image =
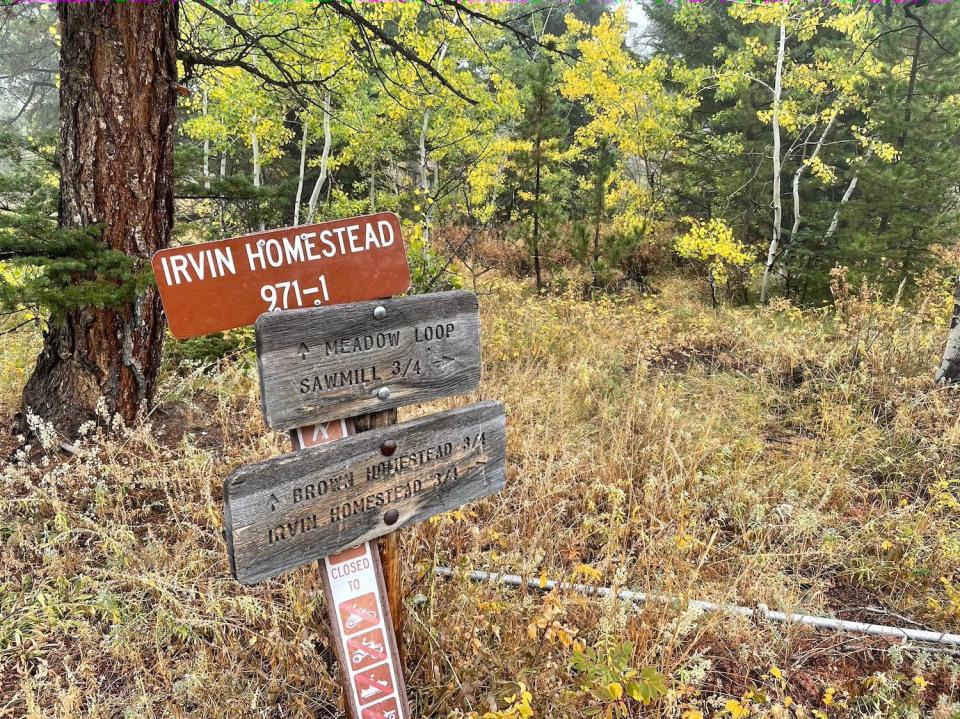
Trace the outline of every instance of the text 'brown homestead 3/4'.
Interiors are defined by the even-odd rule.
[[[224,485],[228,548],[235,577],[246,583],[257,582],[424,519],[500,491],[505,484],[505,416],[502,404],[488,401],[368,432],[245,467],[228,477]],[[395,511],[392,523],[385,520],[385,512]],[[384,451],[384,446],[392,447],[389,456]]]

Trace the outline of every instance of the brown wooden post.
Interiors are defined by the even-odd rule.
[[[402,640],[405,621],[405,611],[403,603],[403,597],[402,576],[399,547],[400,532],[399,530],[379,539],[380,555],[395,634],[398,639],[398,651],[402,663],[404,659]]]
[[[399,553],[399,530],[379,539],[379,549],[395,636],[397,637],[398,650],[401,663],[403,660],[402,632],[405,619],[403,603],[402,570]],[[358,416],[355,420],[355,426],[357,433],[397,423],[397,409]]]

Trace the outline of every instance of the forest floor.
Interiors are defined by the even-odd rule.
[[[485,376],[479,393],[401,412],[402,419],[477,400],[501,399],[508,410],[508,483],[504,493],[401,532],[408,612],[403,638],[408,686],[416,717],[464,717],[547,717],[960,717],[960,658],[935,647],[696,611],[679,602],[636,605],[566,593],[525,591],[432,576],[433,566],[489,570],[874,622],[957,632],[960,618],[960,393],[932,386],[949,314],[949,294],[934,284],[906,303],[881,302],[856,288],[839,287],[836,307],[802,311],[780,300],[765,308],[709,308],[689,279],[663,278],[650,295],[626,291],[588,301],[576,295],[534,296],[527,284],[499,277],[480,286]],[[336,717],[340,696],[320,588],[314,571],[304,568],[252,588],[230,578],[222,535],[221,484],[233,468],[288,451],[286,436],[268,431],[262,422],[252,353],[242,350],[211,367],[168,361],[155,412],[132,430],[103,417],[63,452],[55,433],[27,448],[4,436],[0,502],[0,717]],[[0,338],[0,423],[8,426],[39,338],[23,333]],[[644,706],[620,692],[646,666],[664,675],[667,693]],[[588,651],[574,669],[570,659],[582,648]]]

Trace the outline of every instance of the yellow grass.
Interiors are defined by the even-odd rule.
[[[960,486],[957,479],[960,397],[931,385],[949,308],[943,288],[933,283],[908,304],[894,306],[839,283],[839,310],[801,311],[780,302],[766,308],[708,309],[688,278],[663,279],[657,295],[622,294],[586,301],[575,295],[535,297],[527,284],[501,278],[482,286],[484,382],[477,395],[405,410],[401,419],[482,398],[500,399],[508,407],[508,486],[501,495],[403,532],[408,615],[404,637],[407,677],[417,716],[523,716],[517,682],[526,684],[535,716],[656,716],[814,716],[956,716],[959,666],[949,656],[895,648],[887,641],[687,612],[681,604],[635,607],[573,595],[549,595],[432,578],[434,564],[577,581],[898,624],[911,619],[929,627],[955,631],[960,623]],[[321,591],[309,567],[251,589],[230,579],[221,534],[220,484],[234,467],[287,451],[287,438],[264,429],[248,355],[206,371],[170,366],[154,414],[132,431],[103,419],[77,442],[77,457],[35,447],[3,468],[0,507],[0,717],[339,717],[339,690]],[[578,646],[599,648],[602,658],[630,642],[632,668],[654,667],[666,677],[669,693],[648,705],[604,700],[596,678],[572,671],[568,662]],[[36,337],[0,342],[0,410],[11,414]]]

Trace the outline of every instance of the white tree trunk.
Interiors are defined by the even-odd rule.
[[[422,234],[425,251],[429,243],[434,209],[434,199],[430,195],[431,190],[428,172],[428,157],[426,147],[426,142],[429,128],[430,110],[426,109],[424,113],[420,137],[420,160],[419,164],[420,176],[420,188],[423,193],[423,200],[425,208],[422,226],[423,230]],[[440,49],[437,68],[442,64],[448,49],[448,44],[443,42]],[[435,169],[435,178],[437,173]]]
[[[429,204],[431,200],[429,195],[430,187],[427,164],[428,160],[426,146],[426,142],[429,125],[430,112],[428,108],[424,113],[421,130],[419,143],[420,153],[419,168],[420,180],[420,188],[423,194],[422,201],[427,209],[425,209],[422,224],[422,234],[425,247],[429,243],[430,235],[430,231]]]
[[[808,163],[814,160],[818,157],[826,139],[836,120],[839,113],[835,112],[821,134],[815,147],[810,157],[807,162],[801,162],[794,175],[792,183],[793,203],[793,222],[789,241],[794,242],[801,223],[801,215],[799,187],[801,178],[809,166]]]
[[[299,218],[305,174],[308,137],[308,124],[304,116],[303,123],[303,127],[299,176],[297,189],[294,210],[294,217],[293,222],[294,226],[299,225]]]
[[[210,155],[210,141],[209,137],[205,137],[204,141],[203,158],[203,165],[204,185],[205,189],[210,189],[210,171],[209,167]],[[208,112],[208,99],[207,90],[204,88],[202,98],[202,113],[205,118]]]
[[[226,177],[227,167],[227,151],[225,147],[221,153],[219,177],[222,181]],[[220,218],[221,232],[225,232],[225,217],[226,199],[224,199],[222,195],[223,191],[221,183]]]
[[[251,132],[253,168],[253,187],[258,190],[261,186],[261,173],[258,136],[257,137],[256,126],[258,121],[258,117],[255,113],[252,120],[253,128]],[[265,221],[261,217],[259,231],[265,231]],[[259,199],[257,203],[259,210]]]
[[[328,172],[329,157],[332,145],[331,120],[330,104],[331,100],[330,93],[327,93],[324,98],[323,117],[324,144],[321,159],[320,171],[309,200],[306,223],[309,224],[313,222],[319,197],[324,184],[327,180]]]
[[[779,44],[777,58],[772,114],[773,138],[773,231],[762,281],[760,302],[766,302],[773,270],[781,240],[782,225],[781,178],[781,166],[780,109],[782,93],[782,78],[786,44],[786,19],[782,18],[779,33]]]
[[[960,379],[960,276],[956,282],[954,293],[954,305],[950,328],[941,363],[935,377],[935,382],[939,384],[956,384]]]
[[[830,240],[838,226],[841,208],[848,202],[854,191],[858,183],[859,173],[859,169],[852,178],[842,197],[838,207],[835,211],[830,224],[823,238],[824,243]],[[864,157],[864,162],[868,161],[872,155],[872,150],[868,150]]]

